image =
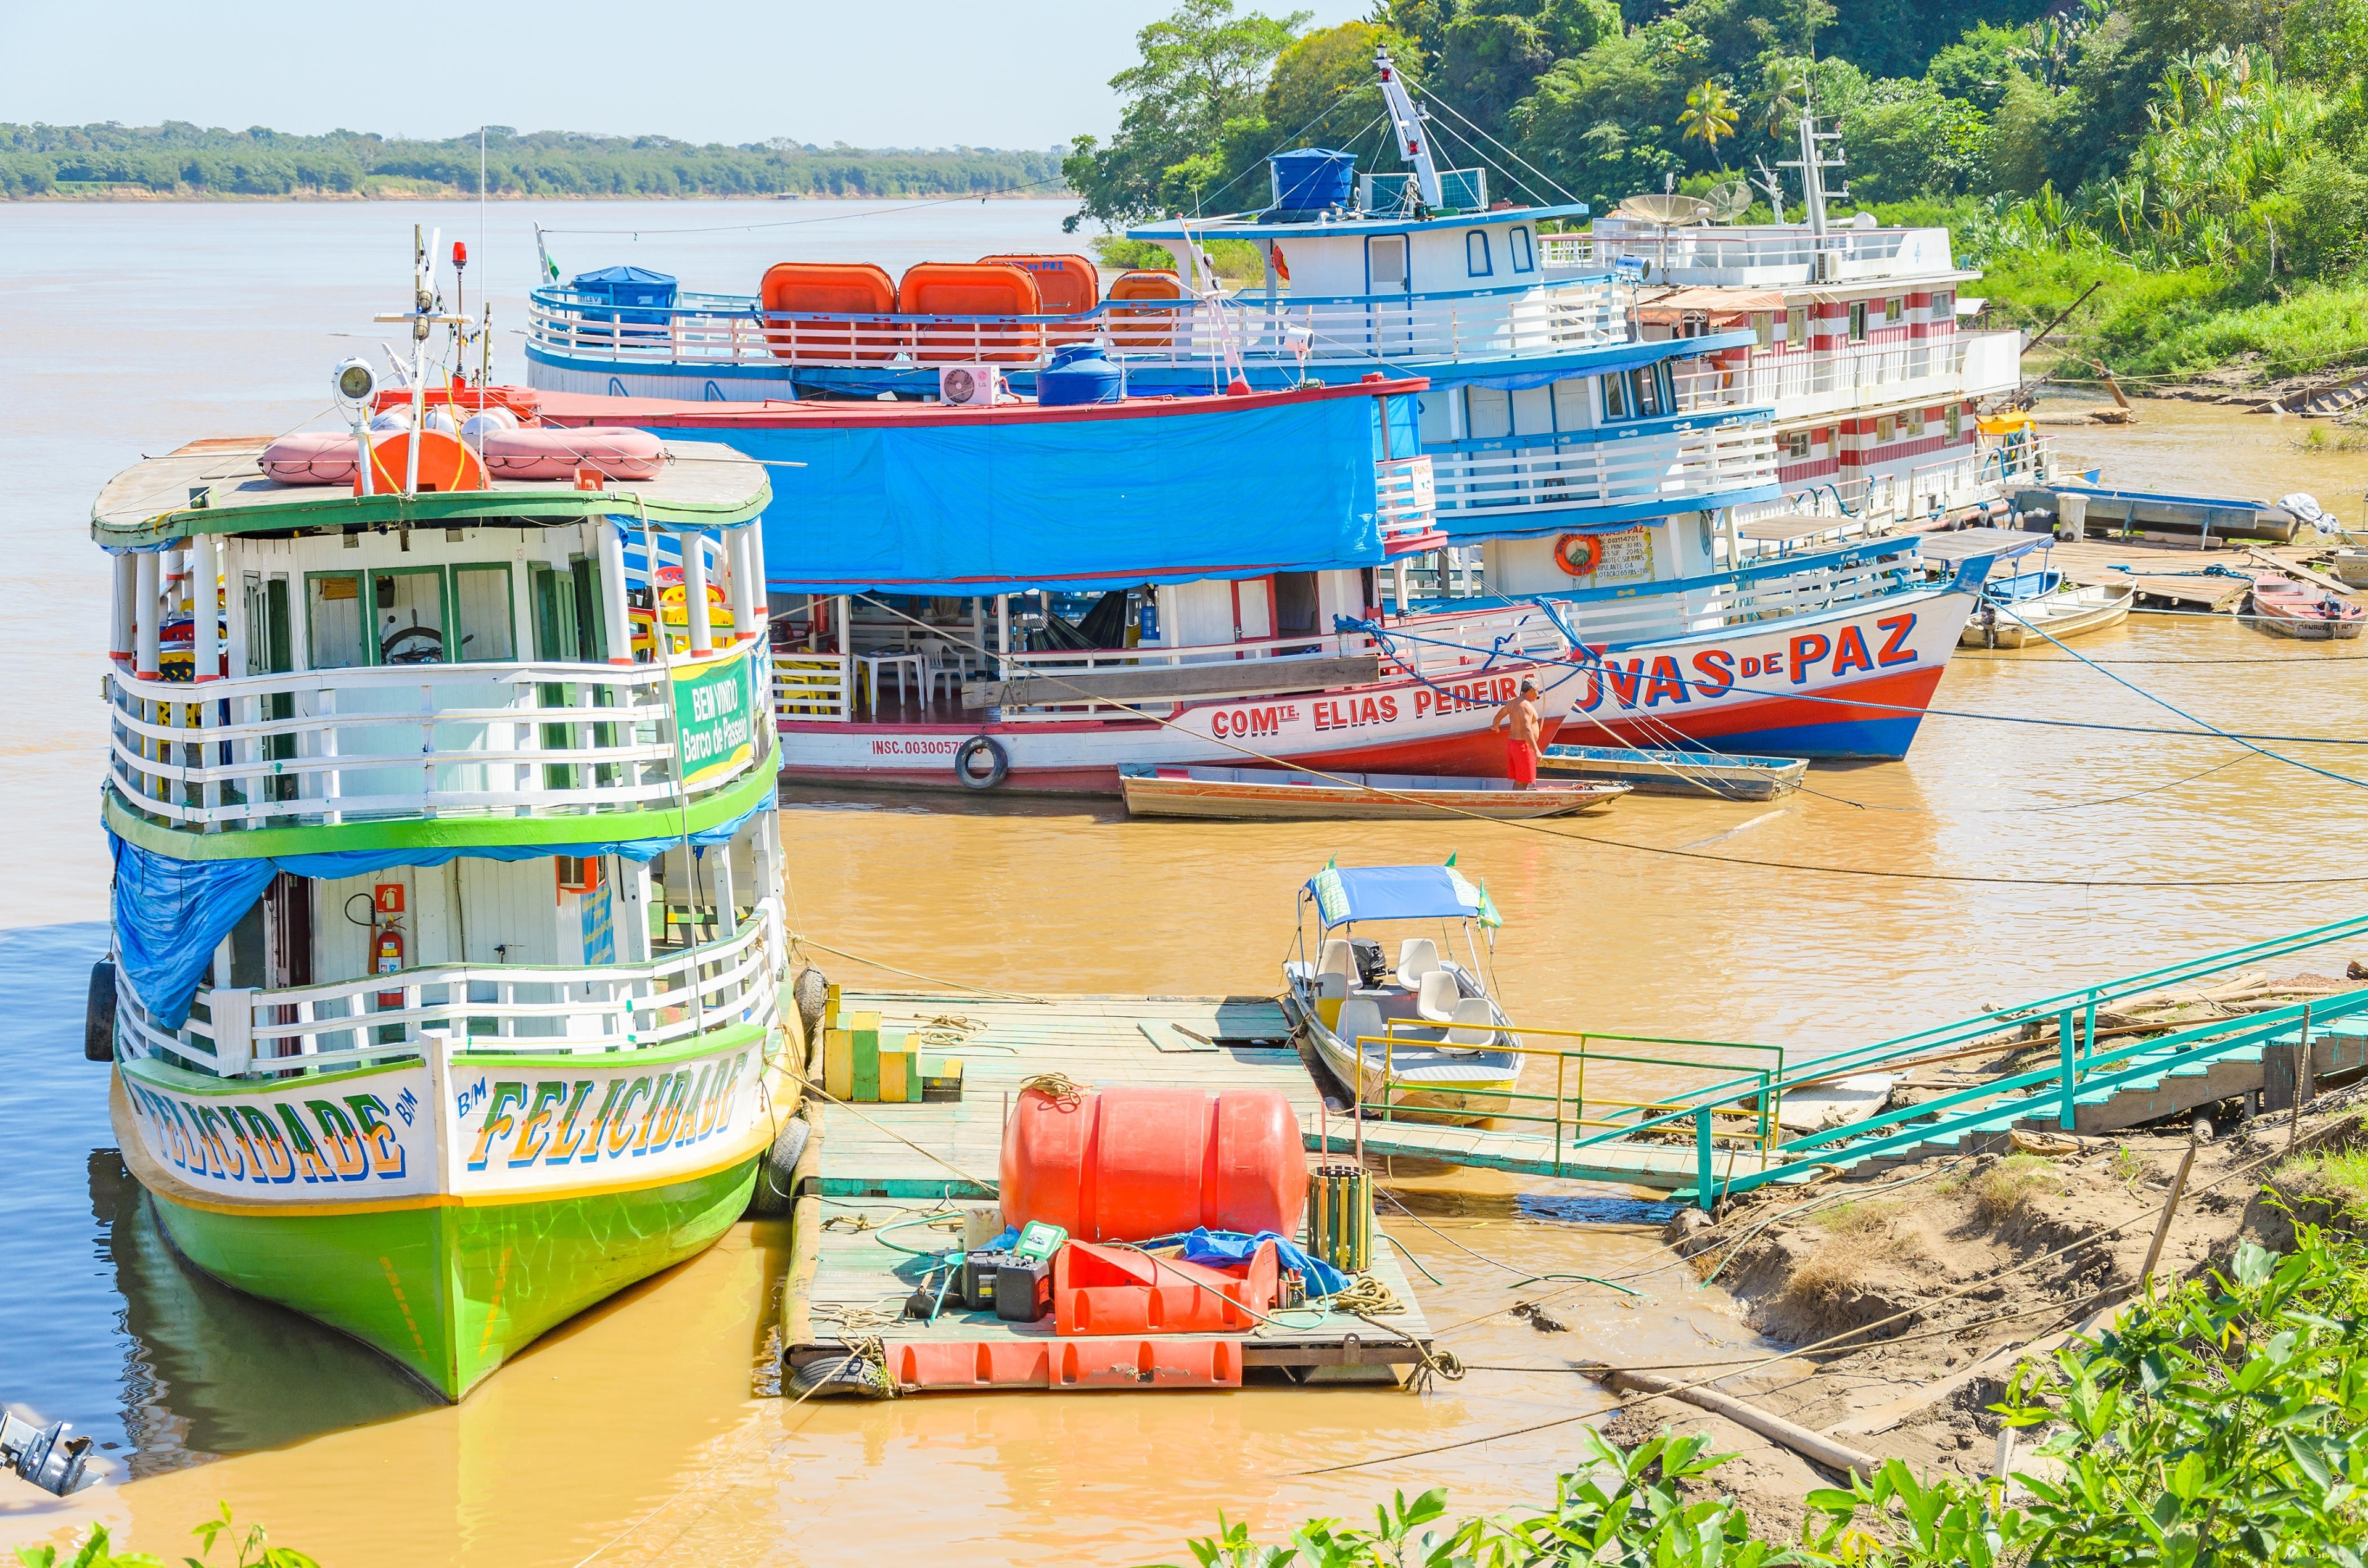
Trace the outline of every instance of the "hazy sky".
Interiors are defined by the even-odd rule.
[[[711,0],[404,6],[227,0],[99,0],[97,6],[0,0],[0,120],[150,125],[168,118],[239,130],[256,125],[309,134],[342,128],[437,138],[462,134],[482,123],[739,142],[782,135],[826,144],[1049,147],[1078,133],[1108,134],[1119,112],[1106,81],[1134,60],[1134,32],[1172,8],[1172,0]],[[1243,9],[1310,9],[1321,27],[1365,15],[1371,0],[1300,0],[1297,6],[1245,0]]]

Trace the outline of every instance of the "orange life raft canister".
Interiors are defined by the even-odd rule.
[[[1041,312],[1048,315],[1081,314],[1094,311],[1100,301],[1099,271],[1087,257],[1073,254],[1011,254],[981,257],[982,265],[1017,266],[1030,275],[1038,288]],[[1070,342],[1092,340],[1099,324],[1089,320],[1063,325],[1048,325],[1044,332],[1049,346],[1056,347]]]
[[[1298,1120],[1281,1093],[1115,1086],[1053,1097],[1032,1088],[1022,1092],[1005,1133],[1000,1164],[1000,1203],[1008,1224],[1044,1221],[1084,1241],[1138,1241],[1186,1232],[1196,1227],[1295,1235],[1304,1211],[1308,1178]]]
[[[761,279],[758,301],[764,312],[819,315],[821,320],[766,323],[766,335],[774,354],[782,358],[884,360],[902,347],[894,324],[871,318],[892,314],[897,310],[897,290],[888,273],[875,265],[786,262],[771,266]]]
[[[920,263],[907,269],[898,286],[897,305],[900,314],[969,317],[1036,316],[1043,312],[1042,298],[1033,277],[1020,267],[996,264]],[[1023,362],[1035,359],[1042,347],[1042,329],[1037,324],[987,321],[916,324],[915,358],[921,362],[1002,361]]]
[[[1120,347],[1165,347],[1174,344],[1184,311],[1174,306],[1125,310],[1115,308],[1119,301],[1180,301],[1185,295],[1179,278],[1173,272],[1139,270],[1125,273],[1111,284],[1108,297],[1114,306],[1109,312],[1111,343]],[[1140,324],[1121,324],[1126,321]]]

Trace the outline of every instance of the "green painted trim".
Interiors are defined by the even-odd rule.
[[[104,822],[117,835],[147,850],[191,861],[241,859],[344,850],[464,847],[489,845],[563,845],[664,836],[700,831],[744,813],[779,788],[775,771],[764,766],[775,755],[768,742],[766,752],[753,759],[746,775],[721,791],[689,804],[686,827],[683,808],[672,805],[625,812],[511,818],[490,817],[393,820],[336,825],[272,828],[208,834],[164,826],[137,815],[110,783],[103,793]]]
[[[758,487],[750,497],[731,505],[655,500],[626,491],[585,492],[554,484],[531,490],[503,489],[358,497],[340,488],[324,486],[319,496],[260,506],[228,506],[165,511],[131,526],[110,525],[93,516],[91,538],[102,546],[138,547],[196,535],[362,527],[449,527],[523,518],[547,524],[576,523],[598,517],[614,517],[626,523],[695,528],[730,528],[759,518],[772,497],[768,477],[757,467]]]
[[[274,1060],[271,1071],[253,1076],[227,1078],[194,1072],[148,1058],[126,1059],[119,1056],[117,1065],[121,1072],[176,1093],[200,1096],[252,1096],[257,1092],[286,1088],[293,1081],[279,1078],[275,1074],[287,1063]],[[391,1060],[304,1076],[301,1081],[305,1086],[332,1084],[416,1067],[423,1057],[414,1049]],[[302,1058],[287,1059],[301,1065]]]
[[[745,1211],[756,1180],[759,1155],[700,1177],[624,1191],[498,1205],[428,1208],[323,1216],[224,1215],[154,1198],[156,1211],[177,1248],[199,1267],[235,1289],[297,1311],[350,1335],[410,1371],[448,1400],[457,1401],[540,1335],[641,1279],[705,1250]]]
[[[456,1074],[467,1063],[489,1069],[531,1068],[560,1071],[590,1065],[605,1067],[646,1063],[666,1064],[698,1056],[728,1051],[745,1044],[761,1044],[771,1031],[760,1026],[735,1023],[664,1046],[641,1047],[595,1054],[531,1054],[506,1050],[456,1051],[451,1060]],[[589,976],[600,972],[598,968],[586,968],[582,971]]]

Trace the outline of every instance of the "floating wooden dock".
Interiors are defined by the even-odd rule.
[[[819,1154],[799,1181],[799,1214],[820,1226],[810,1273],[792,1268],[783,1361],[791,1368],[845,1361],[856,1343],[877,1337],[898,1381],[930,1391],[1238,1386],[1245,1371],[1299,1381],[1396,1381],[1396,1369],[1419,1365],[1431,1334],[1393,1247],[1377,1232],[1372,1271],[1406,1309],[1369,1319],[1345,1312],[1282,1309],[1249,1335],[1055,1336],[1051,1321],[1019,1324],[951,1306],[928,1322],[901,1314],[938,1265],[883,1243],[879,1227],[948,1205],[994,1198],[1006,1111],[1030,1078],[1059,1072],[1084,1087],[1123,1085],[1281,1092],[1312,1138],[1322,1107],[1316,1084],[1293,1045],[1281,1008],[1271,996],[973,996],[918,992],[843,992],[845,1009],[880,1013],[883,1028],[938,1032],[928,1049],[963,1058],[966,1085],[961,1101],[824,1106]],[[905,1246],[941,1251],[960,1244],[960,1234],[914,1224],[894,1233]]]

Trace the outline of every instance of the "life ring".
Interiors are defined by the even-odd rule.
[[[993,738],[981,734],[969,737],[955,753],[953,767],[958,779],[964,788],[975,790],[992,790],[1003,782],[1009,772],[1009,761],[1007,751]],[[990,770],[982,777],[972,770],[971,762],[976,753],[983,749],[991,757]]]
[[[1582,533],[1562,535],[1555,543],[1553,555],[1556,563],[1567,575],[1577,578],[1594,575],[1603,555],[1601,543],[1595,536]]]

